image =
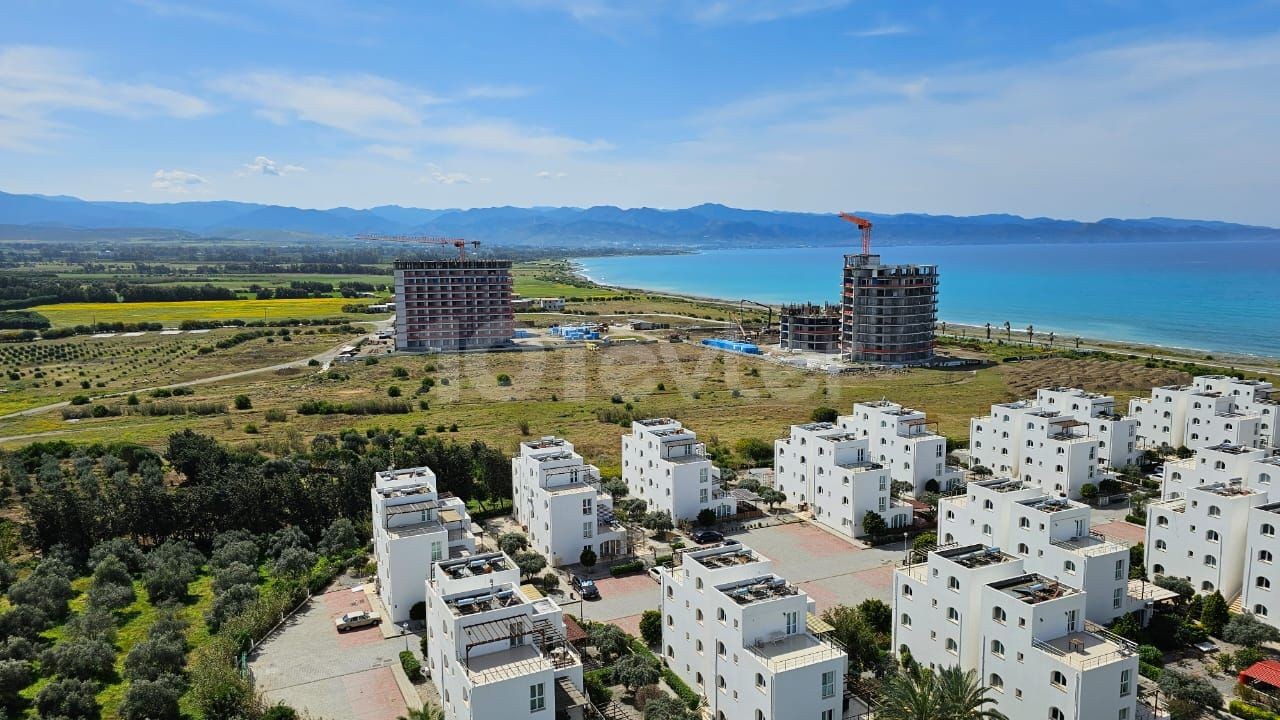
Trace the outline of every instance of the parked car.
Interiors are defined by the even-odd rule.
[[[341,633],[350,630],[373,625],[377,625],[382,621],[378,614],[367,611],[348,612],[334,619],[337,631]]]
[[[691,533],[691,537],[697,544],[704,545],[723,541],[724,537],[720,532],[713,530],[698,530]]]
[[[661,566],[656,565],[649,568],[647,572],[649,576],[657,582],[661,582]]]
[[[571,585],[579,594],[584,599],[588,600],[601,598],[598,588],[592,579],[574,576],[571,581]]]

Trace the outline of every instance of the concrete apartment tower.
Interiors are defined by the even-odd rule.
[[[395,346],[397,351],[420,352],[476,350],[501,346],[508,343],[514,335],[514,313],[512,303],[511,261],[499,260],[397,260],[394,265],[395,299]]]
[[[842,316],[840,307],[835,305],[819,305],[804,304],[784,306],[781,311],[779,324],[780,338],[779,347],[786,350],[800,350],[828,354],[840,353]]]
[[[937,303],[938,273],[935,265],[882,265],[878,254],[845,254],[842,293],[842,353],[852,361],[891,364],[914,364],[926,362],[933,357]]]

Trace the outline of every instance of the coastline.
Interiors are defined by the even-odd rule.
[[[1098,350],[1184,362],[1192,362],[1203,365],[1273,374],[1280,372],[1280,355],[1275,356],[1225,352],[1196,348],[1169,346],[1112,338],[1104,338],[1080,335],[1059,328],[1047,328],[1044,333],[1037,332],[1037,337],[1044,337],[1049,331],[1056,332],[1055,347],[1073,350],[1078,336],[1080,349]],[[622,292],[636,293],[732,307],[739,306],[736,300],[707,296],[610,284],[598,281],[585,273],[585,267],[573,257],[564,260],[571,275],[593,285]],[[947,328],[945,335],[959,339],[971,339],[985,341],[985,326],[939,318],[938,322]],[[1013,328],[1011,342],[1017,344],[1027,344],[1026,338],[1018,338],[1024,330]],[[993,325],[991,342],[1006,339],[999,336],[1004,330]],[[775,310],[780,308],[781,304],[771,303]],[[962,332],[951,332],[952,327]]]

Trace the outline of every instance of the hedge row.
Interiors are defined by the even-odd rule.
[[[702,697],[694,691],[673,671],[667,666],[665,662],[661,662],[644,644],[642,640],[632,637],[630,645],[634,653],[644,655],[649,657],[659,664],[662,679],[686,705],[691,710],[696,710],[702,702]]]
[[[1232,714],[1245,720],[1280,720],[1280,715],[1265,709],[1251,705],[1239,700],[1232,700],[1229,705],[1229,710]]]
[[[636,560],[627,562],[619,563],[610,566],[609,570],[611,575],[615,577],[641,571],[645,566],[643,562],[639,560]]]

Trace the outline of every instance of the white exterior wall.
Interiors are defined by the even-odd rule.
[[[1280,476],[1280,460],[1269,456],[1265,450],[1232,445],[1215,445],[1198,449],[1193,457],[1182,460],[1166,462],[1162,485],[1162,499],[1175,499],[1186,496],[1188,490],[1203,485],[1218,483],[1242,482],[1248,486],[1267,492],[1275,485],[1272,479]]]
[[[474,641],[466,629],[491,622],[523,618],[526,623],[545,622],[563,637],[564,623],[562,610],[550,599],[542,598],[531,601],[523,596],[519,587],[519,572],[510,558],[501,553],[474,556],[477,562],[486,558],[500,558],[506,569],[460,578],[452,578],[443,568],[451,563],[436,563],[426,586],[428,647],[426,663],[439,694],[447,720],[481,720],[517,718],[544,719],[556,717],[555,679],[566,676],[579,691],[583,689],[582,666],[578,657],[569,650],[558,668],[546,650],[539,647],[534,636],[526,636],[513,643],[505,638],[467,648]],[[463,615],[453,610],[459,598],[482,594],[491,596],[497,593],[505,593],[516,600],[512,605]],[[542,687],[542,707],[536,708],[531,701],[531,687]]]
[[[966,495],[941,498],[939,505],[938,535],[942,542],[964,545],[979,544],[994,546],[1023,560],[1026,569],[1086,590],[1086,618],[1104,625],[1132,609],[1127,593],[1129,552],[1127,547],[1090,534],[1091,508],[1080,503],[1046,496],[1038,489],[1013,480],[989,480],[968,484]]]
[[[1153,389],[1151,398],[1136,398],[1130,401],[1130,412],[1138,422],[1138,435],[1140,442],[1153,447],[1164,445],[1194,449],[1224,443],[1250,447],[1265,447],[1276,442],[1277,404],[1270,399],[1274,390],[1269,383],[1241,381],[1223,376],[1198,376],[1191,385],[1158,387]]]
[[[377,472],[371,494],[373,541],[378,572],[378,593],[389,615],[385,620],[396,623],[407,622],[412,605],[425,600],[422,589],[432,561],[475,550],[475,539],[470,533],[470,519],[463,501],[457,498],[438,499],[435,474],[428,467]]]
[[[1275,562],[1280,556],[1280,533],[1276,533],[1280,525],[1280,503],[1273,502],[1250,509],[1243,586],[1242,608],[1255,614],[1257,618],[1274,626],[1280,627],[1280,574],[1276,569]]]
[[[678,566],[662,572],[663,655],[669,667],[706,700],[708,717],[729,719],[762,717],[767,719],[820,718],[829,710],[834,718],[841,718],[846,655],[840,647],[811,635],[806,628],[806,614],[813,610],[813,602],[802,592],[785,593],[743,605],[726,593],[727,586],[750,581],[774,581],[795,590],[772,572],[772,562],[741,546],[723,546],[684,553]],[[705,567],[697,557],[745,552],[753,558],[750,562],[722,567]]]
[[[1186,578],[1198,592],[1211,593],[1217,589],[1230,602],[1240,595],[1245,559],[1250,508],[1266,504],[1267,494],[1238,486],[1207,485],[1190,489],[1184,498],[1148,503],[1145,549],[1145,563],[1149,576],[1164,575]]]
[[[1089,424],[1056,410],[1049,410],[1027,401],[993,405],[991,415],[971,420],[970,452],[972,465],[982,465],[992,470],[996,476],[1012,475],[1054,494],[1079,500],[1081,487],[1086,484],[1096,484],[1110,475],[1100,471],[1099,439],[1091,433]],[[1067,427],[1071,422],[1084,422],[1085,426]]]
[[[696,434],[684,428],[677,420],[661,418],[633,422],[631,433],[622,437],[623,480],[627,483],[631,496],[646,500],[650,511],[667,511],[674,521],[693,520],[702,509],[710,509],[720,517],[736,513],[736,502],[721,493],[719,486],[719,472],[705,452],[705,446],[696,441]]]
[[[589,546],[601,559],[618,555],[624,551],[625,530],[613,520],[611,495],[598,490],[599,472],[595,466],[586,464],[567,441],[549,437],[521,443],[520,453],[512,459],[513,497],[513,515],[528,533],[533,549],[544,555],[552,566],[577,563],[582,552]]]
[[[775,482],[777,489],[785,493],[790,505],[808,504],[814,520],[850,537],[864,535],[863,520],[867,512],[872,511],[882,516],[889,527],[904,527],[910,525],[913,513],[910,506],[891,497],[891,475],[885,466],[869,460],[869,441],[827,422],[791,426],[791,437],[775,441]]]
[[[932,552],[926,561],[895,569],[893,647],[900,653],[904,646],[923,667],[955,667],[976,671],[997,702],[997,709],[1013,720],[1045,720],[1051,706],[1059,709],[1067,719],[1135,718],[1138,661],[1134,645],[1096,632],[1085,624],[1086,594],[1069,590],[1063,596],[1029,605],[998,586],[1019,580],[1047,584],[1052,580],[1024,573],[1023,560],[1007,557],[980,567],[967,567],[948,558],[986,552],[981,544]],[[1054,649],[1070,647],[1072,639],[1088,647],[1087,654]],[[1127,692],[1122,694],[1121,677],[1128,679]],[[955,609],[959,617],[948,620],[949,609]],[[996,616],[996,607],[1004,611],[1003,617]]]
[[[1103,467],[1121,468],[1136,463],[1141,453],[1137,440],[1137,421],[1133,418],[1116,414],[1114,396],[1087,392],[1080,388],[1054,387],[1037,390],[1036,404],[1046,408],[1058,410],[1090,424],[1090,434],[1098,439],[1098,459]]]
[[[963,472],[948,467],[946,463],[946,438],[929,430],[925,413],[887,401],[855,403],[852,415],[838,417],[837,424],[842,428],[868,441],[870,457],[887,468],[892,482],[909,483],[913,497],[922,497],[930,480],[936,481],[940,491],[949,489],[963,480]]]

